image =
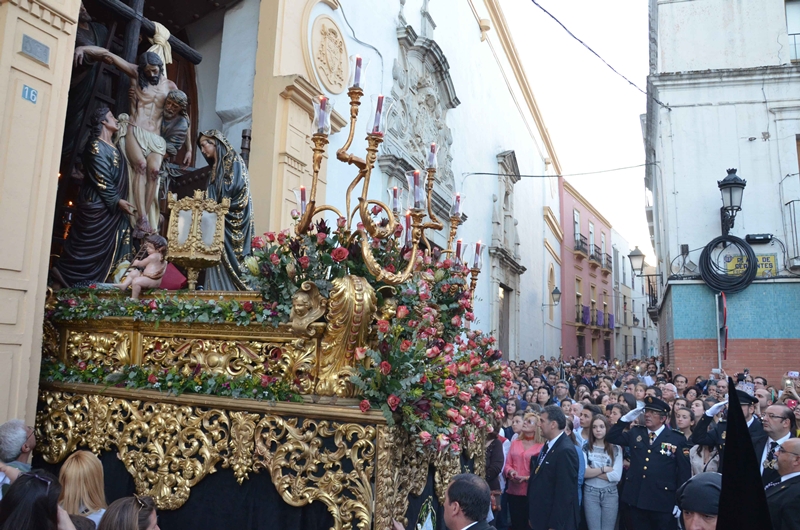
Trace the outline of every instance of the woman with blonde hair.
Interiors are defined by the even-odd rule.
[[[104,490],[104,474],[102,465],[98,457],[89,451],[77,451],[66,459],[59,473],[59,481],[62,486],[59,503],[69,514],[84,516],[91,520],[98,526],[107,506]]]
[[[511,530],[529,530],[528,521],[528,504],[527,491],[530,474],[530,467],[531,459],[540,453],[543,446],[542,435],[538,427],[538,415],[528,412],[524,417],[522,428],[519,438],[512,442],[506,459],[503,473],[508,481],[506,491],[509,505],[511,520]]]

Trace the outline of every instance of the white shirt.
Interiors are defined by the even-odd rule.
[[[752,425],[753,421],[754,423],[755,415],[751,417],[751,419],[747,422],[747,426],[748,428]]]
[[[477,521],[468,525],[461,529],[462,530],[466,530],[476,524],[477,524]],[[491,514],[491,510],[490,508],[490,512]]]
[[[562,430],[554,439],[547,442],[548,446],[548,452],[552,449],[557,441],[564,433]],[[545,455],[546,457],[546,452]]]
[[[771,438],[768,438],[762,453],[760,461],[761,474],[763,475],[765,469],[763,464],[766,460],[772,440]],[[783,437],[777,440],[774,440],[779,446],[786,441],[790,439],[791,435],[791,431]]]
[[[648,428],[648,435],[653,432],[656,434],[655,438],[652,439],[654,439],[658,437],[663,431],[665,427],[665,425],[662,425],[659,429],[655,431],[650,431]]]
[[[781,482],[788,480],[797,476],[800,476],[800,472],[794,472],[796,473],[792,473],[782,476],[781,478]]]

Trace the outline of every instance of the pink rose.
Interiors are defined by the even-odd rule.
[[[387,399],[387,403],[389,407],[392,411],[395,411],[399,405],[401,401],[400,398],[393,394],[391,394]]]
[[[391,372],[392,367],[390,363],[386,361],[382,361],[379,365],[379,369],[382,374],[386,376],[387,375]]]
[[[431,359],[433,359],[439,356],[440,355],[440,351],[438,347],[434,346],[426,350],[426,356]]]
[[[79,370],[85,370],[87,367],[87,363],[84,361],[80,361],[77,365]]]
[[[367,348],[363,347],[357,347],[355,350],[355,358],[358,360],[363,360],[366,356]]]
[[[267,232],[266,234],[265,232],[265,236],[268,242],[275,242],[276,240],[276,238],[275,233],[271,232]]]
[[[468,402],[470,401],[472,396],[469,392],[463,391],[458,392],[458,397],[461,401]]]
[[[277,240],[279,244],[279,245],[283,245],[285,242],[287,238],[287,234],[285,232],[281,232],[277,234]]]
[[[409,314],[409,310],[407,306],[403,305],[397,307],[396,314],[397,318],[404,318]]]
[[[337,224],[338,228],[344,228],[346,225],[347,221],[345,217],[339,217],[337,220]]]
[[[442,263],[443,267],[446,269],[447,269],[451,268],[453,263],[451,259],[445,259]]]
[[[151,300],[149,304],[150,309],[154,310],[153,311],[157,310],[158,306],[156,301],[155,300]]]
[[[370,410],[371,406],[368,400],[366,399],[365,399],[361,401],[359,406],[362,413],[365,413]]]
[[[371,213],[375,216],[379,215],[383,210],[382,209],[379,205],[374,205],[371,210]]]
[[[444,434],[439,434],[436,439],[437,444],[437,448],[440,452],[444,449],[450,444],[450,440],[448,436]]]
[[[404,339],[401,343],[399,347],[401,352],[406,352],[412,346],[412,342],[408,339]]]
[[[276,254],[271,254],[269,260],[270,258],[271,263],[276,266],[280,264],[280,257]]]
[[[336,247],[331,253],[331,257],[335,262],[339,263],[347,259],[349,253],[347,249],[343,247]]]
[[[310,265],[310,258],[307,256],[301,256],[298,260],[299,266],[303,269],[307,269]]]
[[[265,247],[266,245],[265,239],[259,236],[255,236],[254,238],[253,236],[251,243],[251,247],[255,249],[261,249]]]
[[[432,436],[429,432],[425,431],[419,432],[419,436],[424,446],[425,445],[429,445],[432,441]]]
[[[323,232],[318,232],[316,235],[317,240],[317,244],[320,245],[324,244],[327,238],[327,234]]]
[[[379,332],[384,333],[388,333],[390,329],[390,325],[388,321],[386,320],[378,320],[377,322],[378,330]]]
[[[452,443],[451,446],[451,450],[453,453],[460,454],[461,450],[459,445],[456,443]]]
[[[451,322],[452,325],[456,327],[460,327],[462,325],[462,321],[460,316],[456,315],[457,316],[452,317]]]

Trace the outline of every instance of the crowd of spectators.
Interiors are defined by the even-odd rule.
[[[728,375],[721,369],[704,375],[671,373],[660,358],[607,363],[580,358],[563,361],[541,357],[531,362],[509,362],[513,379],[504,407],[506,415],[492,438],[493,471],[491,524],[501,530],[530,530],[551,516],[536,508],[536,467],[545,450],[541,417],[552,418],[544,412],[551,407],[558,407],[567,419],[563,433],[576,449],[579,463],[574,479],[580,514],[574,527],[568,522],[558,528],[591,530],[714,529],[716,524],[716,504],[698,513],[695,502],[689,501],[691,509],[679,510],[682,491],[719,491],[727,427],[728,393],[736,391],[755,451],[775,528],[800,528],[800,444],[798,426],[800,415],[797,373],[788,372],[779,383],[770,385],[766,378],[747,372],[732,375],[737,388],[729,388]],[[570,513],[569,502],[563,497],[555,500],[558,509]],[[502,447],[505,457],[500,474],[494,474],[499,466],[498,447]],[[689,479],[708,474],[694,482]]]

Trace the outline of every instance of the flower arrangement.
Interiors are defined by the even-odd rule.
[[[60,291],[50,317],[60,320],[86,320],[120,315],[153,322],[231,322],[241,325],[276,325],[289,319],[293,295],[306,280],[314,283],[323,296],[329,296],[335,279],[350,274],[366,278],[376,291],[382,314],[374,343],[356,350],[357,372],[351,380],[364,397],[360,405],[361,411],[380,408],[390,425],[400,425],[420,447],[460,453],[464,441],[475,441],[478,429],[484,429],[492,417],[503,417],[499,401],[510,386],[510,374],[495,343],[495,339],[469,327],[475,320],[468,283],[469,269],[460,262],[419,251],[415,255],[401,243],[404,229],[398,224],[393,237],[368,241],[375,260],[389,273],[404,269],[412,259],[415,272],[408,282],[388,289],[371,275],[363,261],[359,238],[368,237],[360,225],[352,232],[346,219],[340,218],[332,225],[321,219],[302,236],[269,232],[252,240],[252,255],[245,258],[245,275],[251,286],[261,292],[264,302],[244,302],[233,300],[197,300],[166,296],[139,301],[129,300],[122,295],[98,296],[92,291]],[[287,387],[273,380],[264,388],[260,379],[225,380],[200,373],[185,381],[175,372],[148,372],[140,367],[128,367],[122,373],[106,374],[97,366],[88,371],[60,366],[48,369],[46,378],[57,380],[101,381],[136,388],[169,388],[174,392],[187,391],[263,399],[292,399]],[[370,210],[374,217],[382,216],[383,210],[377,205]],[[375,222],[384,227],[389,223],[385,217]]]
[[[204,372],[198,367],[190,377],[182,375],[176,368],[154,370],[135,365],[128,365],[118,370],[113,371],[107,367],[82,361],[72,366],[51,360],[42,362],[41,379],[52,382],[85,383],[132,389],[149,389],[175,395],[190,393],[251,399],[262,401],[280,401],[303,402],[302,397],[291,389],[291,385],[274,377],[261,374],[257,375],[233,377],[222,375],[212,375]]]

